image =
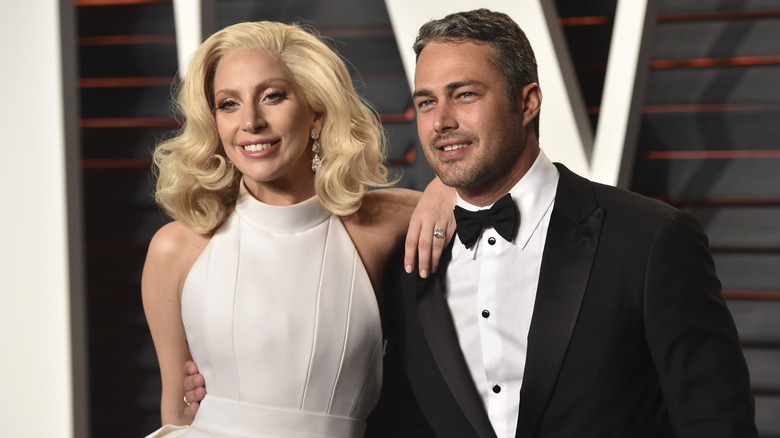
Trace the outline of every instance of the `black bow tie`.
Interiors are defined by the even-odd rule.
[[[484,228],[492,226],[498,233],[502,237],[508,241],[512,242],[518,223],[518,212],[514,202],[509,194],[507,194],[493,205],[490,209],[481,210],[473,212],[464,209],[458,206],[455,207],[454,213],[457,224],[457,233],[466,248],[469,248],[475,244]]]

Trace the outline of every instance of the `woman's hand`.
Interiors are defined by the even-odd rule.
[[[411,218],[406,238],[404,263],[407,274],[413,272],[415,261],[419,253],[418,266],[421,278],[427,278],[430,273],[436,272],[443,250],[454,234],[456,228],[453,211],[457,199],[455,189],[444,185],[439,178],[435,179],[427,186]]]

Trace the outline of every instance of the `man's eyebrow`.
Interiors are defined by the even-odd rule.
[[[485,85],[483,82],[476,80],[464,80],[460,81],[456,81],[449,83],[444,86],[444,92],[450,92],[457,89],[461,87],[467,86],[474,85],[482,87]],[[413,94],[413,98],[422,97],[430,97],[434,95],[433,91],[429,89],[422,89],[416,90]]]
[[[412,97],[414,98],[421,97],[429,97],[433,96],[433,94],[432,90],[428,89],[422,89],[418,90],[415,90]]]
[[[449,83],[444,87],[446,91],[451,91],[461,87],[473,85],[482,86],[486,85],[482,82],[477,80],[463,80],[461,81],[457,81]]]

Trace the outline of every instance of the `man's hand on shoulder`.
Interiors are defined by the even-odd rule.
[[[206,395],[205,383],[205,379],[198,371],[197,365],[192,361],[187,361],[183,368],[185,376],[183,383],[185,394],[184,398],[187,405],[184,411],[185,416],[191,420],[193,420],[199,408],[199,404]]]

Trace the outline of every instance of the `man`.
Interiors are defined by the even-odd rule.
[[[480,218],[488,226],[472,239],[461,230],[462,215],[457,212],[458,236],[435,274],[426,280],[407,275],[389,289],[390,305],[388,362],[401,361],[426,422],[439,437],[748,437],[757,435],[748,374],[735,326],[724,302],[702,228],[688,215],[661,203],[631,193],[585,181],[559,164],[553,165],[538,148],[538,115],[542,100],[533,52],[522,30],[506,15],[482,9],[450,15],[423,25],[415,43],[417,58],[414,99],[418,109],[418,132],[428,161],[443,182],[457,189],[460,207],[471,211],[505,204],[509,192],[519,214],[519,225],[511,225],[508,235],[497,221]]]
[[[391,278],[388,286],[386,380],[381,401],[367,436],[503,437],[757,437],[748,373],[734,324],[724,302],[703,231],[690,215],[636,194],[590,182],[553,163],[539,150],[538,117],[542,100],[533,52],[522,30],[506,15],[482,9],[450,15],[423,25],[414,47],[417,54],[414,99],[418,109],[418,133],[429,163],[443,182],[458,192],[458,232],[435,273],[424,279],[412,274]],[[472,219],[467,211],[484,210]]]

